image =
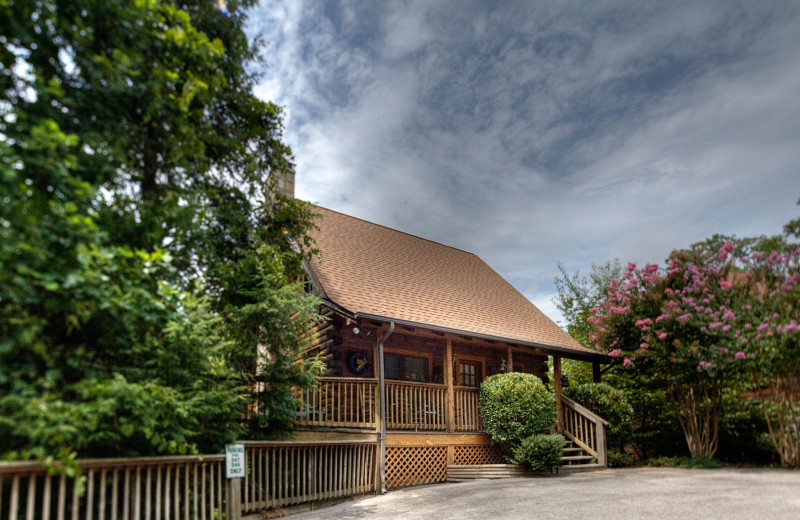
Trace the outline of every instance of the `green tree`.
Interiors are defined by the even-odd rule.
[[[664,390],[684,432],[692,457],[713,457],[718,445],[718,428],[723,393],[731,378],[734,365],[715,362],[725,356],[732,346],[731,342],[707,328],[711,319],[723,320],[723,314],[733,305],[720,284],[726,275],[714,260],[714,253],[677,252],[672,255],[667,274],[660,272],[654,263],[637,270],[635,264],[629,264],[623,277],[611,280],[608,298],[597,308],[593,309],[589,320],[594,326],[593,342],[613,357],[624,358],[624,366],[637,365],[639,370],[652,375],[651,383]],[[705,365],[714,359],[713,367]]]
[[[636,426],[630,443],[640,458],[656,455],[680,453],[681,433],[678,421],[668,404],[665,393],[653,381],[653,375],[635,369],[623,369],[620,358],[610,358],[612,362],[602,380],[625,393],[628,403],[633,407]],[[595,343],[591,339],[593,327],[589,319],[592,315],[590,310],[597,307],[606,299],[613,280],[622,278],[625,271],[617,259],[600,264],[593,264],[588,276],[576,272],[570,275],[562,263],[558,264],[560,275],[553,281],[559,293],[554,301],[564,316],[571,335],[587,348],[596,348]],[[564,359],[564,371],[570,378],[571,384],[587,384],[593,381],[589,363]]]
[[[565,320],[565,324],[570,335],[587,348],[592,348],[590,339],[591,333],[591,324],[586,321],[590,315],[589,309],[599,304],[605,297],[607,284],[613,278],[621,276],[622,272],[622,267],[618,259],[613,259],[601,264],[592,264],[588,275],[582,275],[577,271],[570,274],[562,262],[556,263],[559,274],[554,280],[554,285],[558,293],[553,301]],[[576,360],[564,359],[562,363],[563,373],[569,377],[571,384],[584,384],[593,382],[593,369],[591,363]]]
[[[733,289],[743,295],[744,303],[738,308],[727,332],[737,346],[734,356],[746,363],[747,372],[752,378],[754,397],[761,405],[771,441],[784,466],[796,468],[800,467],[800,369],[800,271],[800,248],[795,245],[786,252],[772,251],[767,255],[755,250],[737,261],[743,265],[743,271],[733,279]]]
[[[306,233],[313,220],[309,205],[270,194],[277,173],[291,167],[290,150],[281,142],[281,109],[252,95],[260,47],[247,41],[242,29],[249,0],[237,3],[225,18],[212,2],[156,0],[95,2],[86,0],[22,2],[0,1],[0,290],[0,431],[7,457],[134,454],[215,450],[243,431],[239,424],[259,345],[267,347],[261,372],[271,409],[291,408],[290,387],[312,385],[319,363],[297,361],[314,320],[313,302],[298,283],[303,255],[315,252]],[[275,431],[288,427],[291,416],[274,412],[266,424]]]

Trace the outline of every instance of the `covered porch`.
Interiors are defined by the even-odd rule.
[[[561,365],[563,354],[557,350],[407,325],[344,317],[330,312],[329,319],[320,329],[319,353],[327,359],[328,369],[317,388],[298,396],[303,403],[294,411],[298,426],[308,431],[372,432],[382,434],[383,439],[414,439],[421,444],[429,445],[435,437],[441,444],[444,435],[477,434],[482,446],[490,444],[479,414],[479,386],[490,375],[507,372],[527,372],[539,377],[554,392],[557,406],[557,429],[602,464],[606,464],[604,420],[563,396]],[[594,361],[596,380],[600,377],[599,363],[590,357],[584,360]],[[401,435],[410,433],[419,434],[411,437]],[[580,358],[568,352],[568,357]],[[489,448],[479,448],[481,454]]]

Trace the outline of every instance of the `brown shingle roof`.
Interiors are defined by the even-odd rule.
[[[553,322],[476,255],[333,211],[317,207],[319,230],[312,233],[322,256],[311,261],[312,269],[328,299],[357,316],[378,317],[467,334],[506,340],[517,343],[556,348],[567,353],[597,355],[594,351],[586,349]]]

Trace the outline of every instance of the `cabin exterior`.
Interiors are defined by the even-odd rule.
[[[581,346],[475,255],[333,211],[317,207],[319,230],[312,233],[322,254],[306,264],[310,290],[324,302],[320,312],[328,318],[317,330],[315,352],[326,358],[328,369],[316,390],[302,395],[303,405],[294,412],[300,427],[295,439],[374,439],[379,447],[377,480],[382,490],[447,480],[448,467],[504,462],[483,428],[478,410],[479,386],[487,376],[504,372],[527,372],[539,377],[556,392],[558,427],[599,465],[605,465],[604,421],[562,395],[561,358],[593,362],[597,381],[603,356]],[[554,377],[550,382],[548,363],[552,363]]]

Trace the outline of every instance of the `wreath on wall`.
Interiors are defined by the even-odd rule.
[[[355,374],[362,374],[368,369],[369,365],[368,359],[365,353],[361,352],[354,352],[349,356],[348,363],[348,367],[351,372]]]

